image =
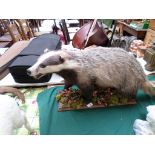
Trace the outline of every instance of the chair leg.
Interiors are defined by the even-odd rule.
[[[64,36],[65,40],[65,44],[69,44],[70,40],[70,38],[68,30],[66,24],[65,19],[62,19],[60,23],[60,26]]]

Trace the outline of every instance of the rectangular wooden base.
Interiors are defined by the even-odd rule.
[[[127,102],[129,103],[124,104],[120,103],[122,104],[112,105],[108,105],[102,104],[98,105],[94,105],[91,107],[87,107],[86,105],[80,106],[76,108],[71,107],[67,106],[69,107],[66,106],[64,107],[63,108],[62,103],[58,102],[58,110],[59,112],[66,111],[76,110],[89,109],[103,108],[110,107],[127,105],[131,105],[136,104],[136,100],[132,99],[134,100]]]
[[[92,100],[93,106],[89,107],[85,104],[80,91],[79,89],[74,89],[70,88],[72,89],[60,91],[56,96],[56,98],[58,102],[58,111],[74,110],[87,109],[102,108],[116,106],[127,105],[132,104],[136,104],[136,102],[135,98],[127,97],[121,95],[116,89],[110,88],[98,89],[93,92],[93,96]]]

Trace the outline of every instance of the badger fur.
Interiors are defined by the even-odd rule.
[[[125,95],[136,95],[137,90],[140,88],[144,89],[145,92],[149,94],[154,94],[152,91],[152,86],[146,79],[146,77],[142,68],[138,61],[134,57],[124,50],[120,48],[93,47],[88,49],[72,51],[67,51],[48,52],[42,55],[34,65],[28,69],[28,74],[37,78],[49,73],[57,73],[65,79],[65,88],[68,88],[75,84],[78,86],[81,91],[86,102],[87,103],[91,102],[92,94],[95,85],[102,87],[110,87],[115,88],[121,91]]]

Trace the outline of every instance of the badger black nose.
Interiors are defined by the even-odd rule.
[[[31,75],[31,71],[27,69],[27,73],[30,77]]]

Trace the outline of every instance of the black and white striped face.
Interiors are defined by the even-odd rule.
[[[77,65],[74,61],[69,58],[65,52],[61,51],[54,52],[52,51],[50,52],[48,52],[39,57],[39,58],[35,64],[29,68],[28,67],[27,73],[29,76],[33,76],[33,77],[38,79],[47,74],[52,73],[56,73],[64,69],[71,69],[75,67],[77,67]]]

